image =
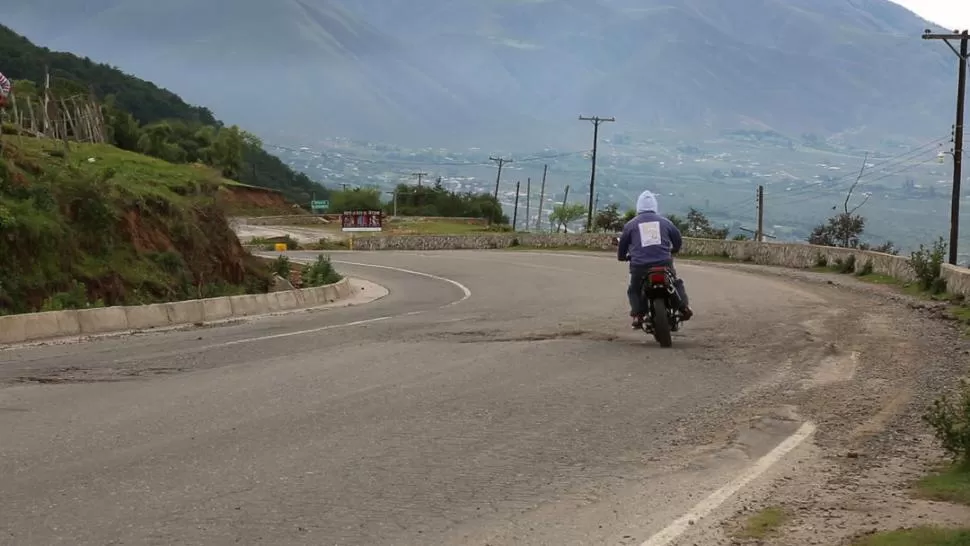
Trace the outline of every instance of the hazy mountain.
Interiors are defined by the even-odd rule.
[[[849,135],[861,142],[903,136],[920,139],[945,134],[951,125],[956,59],[942,44],[923,42],[918,35],[930,24],[887,0],[392,0],[19,0],[1,0],[5,22],[39,43],[104,60],[172,89],[190,101],[210,106],[219,116],[274,137],[276,130],[307,137],[342,135],[411,144],[586,145],[590,129],[574,119],[579,113],[617,116],[616,130],[701,132],[741,128],[769,128],[790,134]]]

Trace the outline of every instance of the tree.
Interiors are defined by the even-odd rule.
[[[485,193],[479,194],[468,192],[460,193],[448,190],[439,181],[431,186],[411,186],[400,183],[395,190],[397,194],[397,213],[402,216],[427,216],[484,218],[489,220],[494,224],[508,224],[508,217],[503,213],[500,203],[490,194]],[[387,204],[386,211],[393,212],[393,202]]]
[[[816,226],[809,237],[808,242],[815,245],[848,248],[858,248],[865,228],[865,218],[859,215],[841,213],[828,219],[826,223]]]
[[[849,204],[855,189],[858,185],[865,171],[867,165],[868,153],[866,153],[856,179],[848,190],[843,205],[843,211],[829,218],[826,222],[815,227],[808,238],[808,242],[815,245],[848,248],[856,248],[867,251],[870,247],[861,241],[865,228],[866,218],[856,213],[871,197],[871,193],[866,193],[864,199],[858,204],[850,208]],[[898,253],[891,241],[888,241],[873,250],[894,255]]]
[[[234,125],[228,128],[222,128],[217,132],[215,141],[212,143],[210,155],[213,166],[221,169],[223,176],[233,179],[238,179],[242,167],[244,148],[246,144],[243,133],[238,126]]]
[[[668,218],[678,229],[685,237],[712,239],[728,239],[729,228],[715,228],[707,217],[701,212],[692,207],[688,211],[686,218],[682,218],[676,215],[669,215]]]
[[[598,212],[594,218],[594,229],[598,231],[609,231],[613,232],[622,230],[625,223],[619,213],[617,204],[610,204],[602,210]]]
[[[554,206],[549,218],[556,226],[557,234],[561,228],[565,228],[568,224],[576,221],[583,217],[586,213],[586,207],[580,203],[574,203],[570,204],[561,204]]]
[[[330,212],[337,213],[353,210],[381,210],[381,195],[379,190],[371,189],[358,189],[335,191],[330,193]]]

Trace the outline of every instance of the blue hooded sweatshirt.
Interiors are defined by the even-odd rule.
[[[637,201],[637,216],[625,224],[618,246],[618,259],[622,261],[628,252],[630,253],[630,268],[662,264],[672,261],[672,254],[680,251],[682,243],[682,237],[677,227],[666,218],[659,214],[657,200],[651,191],[643,191]]]

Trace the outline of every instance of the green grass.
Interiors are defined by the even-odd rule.
[[[970,506],[970,468],[963,468],[956,466],[951,466],[923,478],[914,485],[914,495],[929,500],[959,504]]]
[[[124,178],[129,185],[149,189],[164,186],[170,188],[180,188],[207,182],[222,186],[249,187],[236,182],[223,178],[211,167],[201,165],[173,164],[163,160],[127,151],[105,144],[98,144],[70,142],[70,151],[63,158],[59,157],[64,151],[64,143],[57,141],[25,137],[21,138],[6,136],[7,141],[19,148],[23,157],[29,161],[44,165],[46,171],[63,171],[68,164],[77,167],[82,173],[96,175],[107,169],[115,170],[116,176]],[[88,158],[93,158],[95,162],[90,162]]]
[[[901,530],[879,533],[858,539],[852,546],[970,546],[970,528],[950,529],[935,527],[921,527],[916,529]],[[970,469],[957,466],[948,466],[921,479],[914,484],[912,490],[913,495],[922,499],[970,506]]]
[[[779,532],[781,528],[789,519],[788,515],[781,507],[768,507],[750,516],[734,534],[736,538],[751,539],[764,539]]]
[[[970,546],[970,529],[947,529],[931,527],[921,527],[919,528],[879,533],[862,538],[854,542],[852,546]]]

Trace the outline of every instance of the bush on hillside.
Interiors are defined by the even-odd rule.
[[[291,262],[288,257],[284,255],[279,255],[274,261],[271,266],[272,273],[285,279],[289,279],[291,268]]]
[[[321,254],[317,258],[313,263],[304,267],[302,271],[303,287],[313,287],[336,283],[343,278],[333,267],[329,257]]]
[[[942,447],[955,461],[966,469],[970,471],[970,384],[965,380],[961,380],[959,392],[955,401],[951,400],[945,395],[936,400],[924,416],[924,420],[933,428],[936,437]]]
[[[929,291],[935,294],[943,294],[946,290],[946,283],[942,276],[942,266],[947,255],[948,245],[941,236],[930,249],[921,244],[918,250],[912,253],[909,263],[917,278],[920,288],[925,291]]]

